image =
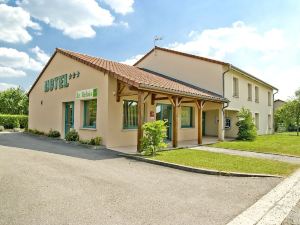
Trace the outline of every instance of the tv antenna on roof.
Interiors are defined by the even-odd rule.
[[[154,48],[156,46],[156,42],[159,41],[163,40],[164,39],[160,36],[156,36],[158,35],[154,36]]]

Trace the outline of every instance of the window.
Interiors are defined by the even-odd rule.
[[[239,97],[239,87],[238,78],[235,78],[234,76],[233,81],[233,97]]]
[[[271,116],[269,113],[268,118],[268,129],[271,130],[272,128],[272,123]]]
[[[123,128],[126,129],[136,129],[138,124],[138,112],[137,101],[128,100],[124,100],[123,103]]]
[[[248,83],[248,101],[252,101],[252,84]]]
[[[181,127],[184,128],[189,128],[193,127],[193,107],[184,106],[182,107],[181,108]]]
[[[255,113],[255,124],[258,131],[259,129],[259,113]]]
[[[97,99],[92,99],[94,100],[90,100],[84,101],[84,122],[83,127],[94,128],[96,128],[96,123],[97,105]]]
[[[259,89],[256,85],[255,88],[255,102],[257,102],[258,104],[259,100]]]
[[[272,97],[271,96],[271,92],[268,92],[268,106],[271,106]]]
[[[230,118],[226,118],[225,121],[225,129],[227,129],[231,128],[231,119]]]

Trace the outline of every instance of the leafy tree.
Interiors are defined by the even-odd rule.
[[[145,155],[155,155],[157,151],[167,146],[165,142],[164,141],[167,136],[166,132],[167,130],[166,126],[165,121],[159,120],[151,122],[149,122],[145,123],[142,128],[144,132],[144,136],[142,139],[142,153]]]
[[[19,87],[17,88],[11,88],[4,91],[0,92],[0,114],[28,114],[28,102],[29,104],[28,97],[24,90]]]
[[[295,92],[295,97],[288,101],[280,108],[275,112],[275,124],[282,123],[285,125],[286,129],[290,131],[293,130],[297,130],[297,134],[299,137],[300,121],[300,89]]]
[[[253,121],[252,115],[249,109],[242,108],[238,114],[239,121],[237,123],[238,128],[239,128],[237,140],[250,140],[252,141],[256,139],[257,135],[257,131],[255,125]]]

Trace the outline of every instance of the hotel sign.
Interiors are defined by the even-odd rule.
[[[45,81],[44,86],[44,91],[47,92],[55,90],[69,87],[69,80],[74,79],[79,77],[80,73],[79,71],[68,74],[64,74],[51,79]]]
[[[76,99],[88,99],[97,97],[97,88],[92,88],[94,89],[89,89],[77,91],[76,94]]]

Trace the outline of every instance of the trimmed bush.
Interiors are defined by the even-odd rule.
[[[73,129],[68,132],[67,133],[65,137],[66,141],[77,141],[79,140],[79,136],[78,132],[74,129]]]
[[[92,145],[101,145],[102,139],[102,138],[98,136],[99,137],[96,137],[91,139],[89,144]]]
[[[20,127],[21,128],[27,129],[28,127],[28,116],[26,115],[18,115]]]
[[[47,136],[49,137],[56,138],[60,137],[61,136],[59,131],[50,129],[50,130]]]
[[[4,126],[5,129],[22,128],[27,128],[28,126],[28,116],[24,115],[16,115],[0,114],[0,125]]]
[[[4,131],[4,126],[0,126],[0,132],[3,131]]]

